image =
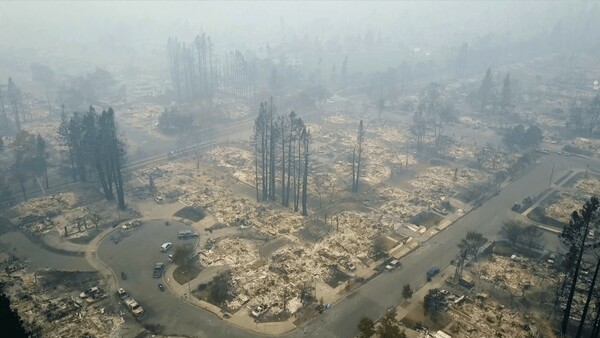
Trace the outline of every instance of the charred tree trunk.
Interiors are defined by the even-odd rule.
[[[3,128],[0,128],[0,130],[7,128],[8,128],[9,124],[8,118],[2,92],[2,90],[0,90],[0,118],[3,123],[3,125],[2,123]]]
[[[297,146],[298,144],[297,152],[296,173],[296,177],[294,197],[294,210],[296,213],[299,209],[300,191],[301,183],[300,185],[302,162],[302,156],[301,147],[302,143],[301,141],[301,137],[302,136],[298,137]]]
[[[270,102],[269,113],[270,127],[269,154],[269,158],[270,162],[269,167],[270,180],[269,185],[269,199],[273,201],[275,198],[275,177],[276,173],[275,168],[275,150],[276,132],[273,119],[273,114],[275,113],[275,109],[272,96]]]
[[[357,162],[356,175],[355,192],[358,192],[359,188],[359,184],[361,169],[362,151],[362,147],[364,139],[364,133],[363,122],[364,121],[360,120],[358,134],[358,151],[357,158],[358,156]]]
[[[588,293],[586,301],[581,318],[575,338],[580,338],[583,332],[583,330],[587,316],[588,311],[591,300],[592,299],[594,290],[595,284],[600,266],[600,257],[597,262],[593,277],[591,283],[591,284],[588,290]]]
[[[286,197],[286,160],[286,155],[285,151],[286,147],[285,134],[285,116],[282,116],[280,120],[281,138],[282,160],[281,158],[282,163],[282,167],[281,190],[281,203],[284,207],[286,203],[285,197]]]
[[[592,197],[584,206],[580,215],[576,212],[573,213],[571,223],[577,223],[582,224],[583,231],[580,234],[580,243],[577,254],[573,276],[567,301],[561,325],[561,333],[566,334],[568,327],[575,292],[582,258],[585,247],[585,239],[589,231],[589,225],[595,212],[597,211],[599,204],[597,197]]]
[[[258,203],[260,201],[259,196],[259,191],[258,170],[258,134],[256,130],[256,126],[255,125],[254,145],[254,152],[255,172],[255,179],[256,195],[256,199]]]
[[[302,216],[308,216],[307,209],[307,187],[308,181],[309,155],[309,133],[305,129],[303,133],[304,135],[303,141],[304,147],[304,170],[303,174],[302,195]]]
[[[7,90],[7,94],[10,104],[13,109],[13,114],[17,133],[21,130],[21,120],[23,113],[21,110],[22,106],[20,99],[20,94],[18,89],[10,76],[8,80]]]
[[[290,179],[292,175],[292,167],[296,168],[292,162],[293,155],[292,157],[292,149],[295,149],[292,145],[294,135],[295,115],[294,110],[290,114],[289,123],[290,127],[288,139],[288,161],[287,159],[288,166],[287,183],[287,187],[285,193],[285,206],[287,207],[289,206],[290,186]]]
[[[356,192],[356,149],[353,149],[352,164],[352,189],[351,187],[352,192]]]

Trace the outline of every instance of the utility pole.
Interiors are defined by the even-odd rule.
[[[551,186],[554,173],[555,168],[555,164],[553,162],[553,166],[551,172],[549,181],[549,185],[547,186]]]

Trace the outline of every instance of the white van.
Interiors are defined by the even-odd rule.
[[[167,243],[163,243],[160,248],[161,252],[166,252],[172,247],[172,243],[170,242],[165,242]]]

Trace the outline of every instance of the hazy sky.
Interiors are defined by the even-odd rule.
[[[472,43],[492,34],[502,40],[516,40],[551,29],[560,21],[564,23],[576,22],[577,15],[593,4],[588,2],[496,1],[433,1],[429,2],[391,1],[382,2],[336,1],[221,1],[217,2],[105,1],[37,1],[18,2],[0,1],[0,65],[20,63],[24,69],[33,61],[65,68],[69,64],[79,63],[79,69],[86,69],[98,64],[106,67],[112,54],[119,54],[110,61],[135,62],[143,57],[154,58],[145,62],[164,63],[167,37],[177,36],[181,41],[190,41],[198,34],[205,32],[213,38],[217,53],[238,49],[244,52],[268,45],[275,46],[292,41],[355,41],[368,33],[382,38],[390,49],[402,47],[423,47],[429,50],[436,48],[444,50],[455,49],[464,42]],[[0,76],[11,71],[0,68]],[[293,45],[298,51],[303,45]],[[70,61],[63,62],[66,55]]]
[[[164,41],[168,36],[187,34],[192,36],[203,30],[212,35],[230,34],[233,39],[265,39],[270,35],[276,38],[285,33],[304,34],[337,34],[351,33],[355,30],[371,29],[396,32],[437,29],[444,34],[443,27],[448,25],[462,29],[465,33],[510,30],[527,24],[532,27],[539,24],[540,17],[554,21],[556,16],[567,14],[569,8],[576,7],[574,2],[467,1],[463,2],[437,1],[426,2],[390,1],[386,2],[284,1],[239,2],[233,1],[207,2],[141,2],[104,1],[100,2],[33,2],[0,2],[0,44],[23,45],[33,44],[34,39],[41,36],[64,41],[93,39],[103,35],[117,34],[124,38],[144,39],[151,43]]]

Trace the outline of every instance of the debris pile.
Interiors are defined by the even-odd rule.
[[[455,159],[466,160],[473,160],[475,157],[475,147],[457,143],[452,143],[444,152],[448,155]]]
[[[411,219],[414,216],[425,210],[426,210],[434,204],[433,200],[424,198],[424,196],[419,196],[398,188],[386,187],[378,191],[378,193],[384,200],[383,204],[379,207],[379,211],[384,215],[388,215],[394,217],[405,220]]]
[[[586,151],[590,151],[596,153],[600,152],[600,140],[591,139],[579,137],[572,142],[572,147]]]
[[[475,182],[481,182],[488,179],[488,175],[474,169],[466,168],[431,167],[417,174],[417,177],[409,182],[415,189],[415,196],[421,196],[422,199],[431,201],[434,205],[444,200],[453,194],[458,187],[466,186]]]
[[[359,122],[355,120],[343,115],[330,115],[323,119],[327,122],[337,124],[345,124],[357,122]]]
[[[139,170],[134,173],[134,175],[143,185],[148,185],[150,180],[150,176],[152,176],[157,194],[169,201],[173,201],[186,194],[195,192],[198,186],[199,186],[193,179],[196,174],[192,169],[186,168],[181,162],[165,162],[154,168],[148,168]]]
[[[515,255],[511,258],[496,255],[492,255],[490,259],[480,262],[477,267],[480,275],[480,279],[486,281],[493,283],[503,288],[510,288],[512,293],[520,293],[524,290],[538,284],[540,280],[540,276],[547,276],[552,275],[545,266],[535,262],[533,262],[526,258]]]
[[[234,147],[216,147],[206,154],[210,160],[218,166],[233,171],[232,175],[237,179],[247,184],[254,185],[255,183],[255,172],[253,155],[251,151]]]
[[[21,203],[13,209],[23,218],[24,218],[28,215],[43,217],[53,217],[60,214],[65,210],[71,209],[75,204],[77,202],[75,194],[71,192],[67,192],[34,199]]]
[[[42,286],[41,280],[43,276],[24,270],[17,273],[9,274],[1,272],[0,279],[5,286],[4,293],[11,298],[11,307],[19,316],[23,322],[24,327],[31,331],[45,337],[72,337],[95,336],[119,336],[124,320],[118,312],[111,308],[110,304],[101,299],[108,296],[99,297],[95,302],[83,301],[76,296],[69,295],[69,291],[76,295],[80,290],[64,290],[64,285],[60,286],[60,291],[50,291]]]
[[[370,135],[376,135],[385,141],[395,143],[407,143],[410,141],[411,137],[407,130],[403,129],[399,126],[381,125],[379,126],[368,126],[368,130]]]
[[[577,189],[590,196],[595,196],[600,195],[600,181],[598,178],[594,177],[590,177],[588,178],[583,178],[576,182],[575,187]]]
[[[485,123],[482,122],[478,120],[474,119],[470,117],[462,116],[464,117],[460,117],[459,120],[460,123],[474,128],[477,129],[481,127],[485,127]]]
[[[56,133],[58,129],[59,122],[42,122],[38,120],[36,123],[28,123],[23,125],[23,129],[30,133],[34,135],[39,135],[43,138],[47,145],[53,147],[58,146],[58,140],[56,136]]]
[[[558,196],[555,202],[550,204],[546,209],[546,216],[567,224],[570,220],[570,217],[573,211],[579,210],[586,200],[586,196],[581,196],[581,194],[574,194],[571,192],[565,191],[561,191]]]
[[[453,306],[448,312],[451,317],[455,322],[449,330],[453,337],[471,337],[475,336],[488,337],[537,337],[541,328],[545,327],[549,323],[544,323],[530,315],[522,315],[490,300],[485,294],[480,294],[476,301],[466,301]]]
[[[340,278],[345,279],[349,278],[344,271],[346,267],[342,266],[344,262],[357,258],[363,260],[367,260],[372,244],[372,238],[379,232],[373,224],[373,218],[367,215],[353,212],[344,212],[330,218],[336,230],[329,234],[321,241],[312,246],[305,246],[296,237],[289,237],[292,243],[277,250],[266,260],[260,257],[257,244],[253,241],[237,238],[220,239],[212,249],[202,254],[202,264],[209,266],[225,265],[233,272],[236,298],[228,304],[229,310],[236,310],[248,302],[255,306],[262,304],[269,304],[269,313],[275,315],[283,311],[282,302],[284,291],[288,300],[298,306],[287,306],[286,311],[293,314],[299,307],[298,300],[294,301],[303,286],[314,285],[315,281],[332,281]]]
[[[201,256],[203,265],[207,266],[218,265],[224,265],[234,271],[246,269],[260,260],[258,249],[256,244],[248,240],[232,237],[228,238],[224,238],[216,242],[212,249],[207,251],[204,251]]]
[[[54,229],[55,225],[53,218],[73,208],[76,202],[76,198],[74,193],[61,193],[54,195],[30,200],[22,203],[15,207],[14,210],[19,217],[16,222],[22,229],[34,235],[38,236]]]

